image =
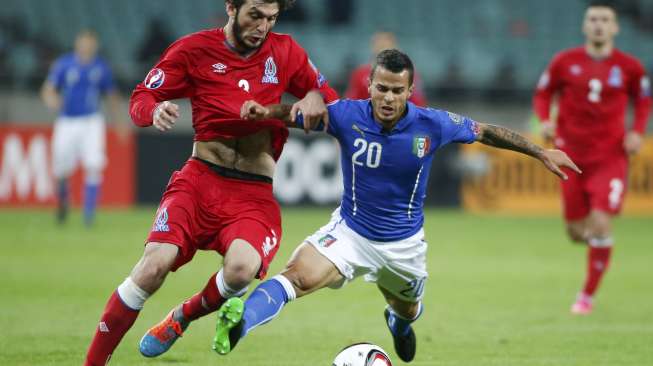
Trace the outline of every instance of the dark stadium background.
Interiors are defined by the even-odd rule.
[[[520,0],[473,1],[413,0],[402,5],[392,1],[368,0],[305,0],[283,15],[275,31],[291,33],[307,50],[312,59],[339,92],[344,92],[350,72],[358,65],[370,61],[369,39],[376,30],[396,33],[401,48],[411,55],[423,80],[423,86],[431,106],[461,113],[480,120],[504,125],[528,133],[537,132],[537,123],[532,116],[530,101],[534,85],[549,59],[558,51],[582,43],[580,23],[587,0],[524,1]],[[198,30],[223,25],[226,20],[223,1],[216,0],[170,1],[5,0],[0,10],[0,131],[5,138],[16,126],[49,125],[55,117],[36,96],[52,61],[62,53],[71,50],[75,33],[84,28],[96,29],[100,37],[102,55],[110,62],[125,103],[132,89],[144,76],[167,45],[182,35]],[[133,164],[109,171],[106,187],[111,187],[111,178],[129,169],[131,173],[119,185],[123,191],[116,201],[105,188],[103,199],[105,205],[156,204],[171,172],[180,166],[190,153],[192,131],[188,103],[183,101],[182,120],[171,133],[161,134],[152,129],[134,129],[134,146],[113,146],[119,151],[128,148]],[[284,156],[277,177],[277,195],[284,204],[335,204],[339,197],[337,149],[323,146],[313,148],[315,141],[324,141],[324,136],[306,138],[295,132],[285,155],[298,154],[292,160]],[[453,146],[437,155],[430,185],[428,204],[461,206],[461,180],[487,172],[490,162],[486,159],[457,159],[459,147]],[[653,1],[614,1],[621,14],[621,33],[617,41],[619,47],[640,57],[653,69]],[[24,201],[5,197],[0,204],[52,204],[52,198]],[[14,173],[4,169],[5,180],[12,181]],[[23,140],[26,152],[33,134]],[[123,119],[128,119],[125,104]],[[320,155],[319,162],[311,153]]]

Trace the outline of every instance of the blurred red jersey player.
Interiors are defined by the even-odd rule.
[[[346,98],[351,99],[366,99],[370,98],[369,89],[369,78],[371,71],[371,64],[364,64],[356,68],[351,74],[348,88],[345,94]],[[397,43],[395,35],[389,32],[377,32],[372,37],[370,46],[374,57],[382,51],[397,48]],[[428,104],[422,87],[422,82],[420,76],[416,73],[414,76],[414,90],[409,100],[418,106],[424,107]]]
[[[164,193],[142,257],[130,274],[109,299],[88,352],[85,365],[105,365],[122,338],[134,322],[146,299],[160,287],[168,273],[177,269],[192,259],[197,250],[213,250],[224,256],[224,265],[220,271],[210,276],[205,288],[172,310],[165,319],[146,333],[140,343],[140,352],[147,357],[155,357],[167,351],[192,321],[216,310],[227,298],[243,295],[253,278],[263,278],[280,245],[282,231],[279,207],[272,194],[272,177],[288,133],[283,122],[275,120],[254,123],[240,119],[240,107],[251,98],[264,105],[280,102],[285,91],[301,99],[293,107],[293,114],[300,112],[314,124],[328,117],[325,104],[337,99],[337,95],[310,61],[305,51],[289,36],[270,32],[280,13],[293,3],[289,0],[225,0],[229,20],[224,28],[198,32],[182,38],[170,46],[142,83],[137,86],[131,98],[130,113],[135,124],[142,127],[153,126],[162,131],[170,130],[180,116],[178,106],[169,100],[190,97],[195,134],[192,155],[182,169],[173,174]]]
[[[592,310],[592,300],[601,279],[609,264],[613,242],[611,223],[612,217],[620,212],[627,186],[628,155],[636,153],[640,149],[651,106],[650,83],[640,62],[635,58],[615,48],[614,39],[618,32],[617,15],[615,9],[607,5],[597,3],[587,7],[583,25],[586,42],[585,46],[564,51],[555,56],[539,81],[534,99],[534,108],[543,125],[543,135],[571,157],[583,171],[583,175],[570,175],[570,179],[561,183],[567,231],[572,241],[589,244],[586,282],[571,309],[573,314],[589,314]],[[557,121],[550,121],[550,107],[554,94],[558,96],[559,114]],[[626,133],[625,118],[630,100],[634,106],[634,123]]]

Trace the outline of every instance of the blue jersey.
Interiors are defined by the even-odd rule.
[[[77,57],[72,53],[63,56],[56,60],[51,69],[48,76],[48,81],[53,84],[62,97],[63,101],[60,116],[75,117],[93,114],[98,112],[100,108],[100,97],[114,88],[113,80],[111,71],[106,63],[101,58],[96,58],[87,64],[80,63]]]
[[[342,100],[328,106],[330,124],[327,132],[338,140],[341,150],[344,190],[340,212],[349,227],[367,239],[384,242],[405,239],[415,234],[422,228],[424,219],[423,207],[432,160],[436,149],[450,143],[473,143],[478,133],[476,121],[445,111],[418,107],[409,102],[406,115],[397,123],[392,131],[384,132],[381,125],[373,119],[371,100]],[[304,123],[299,119],[298,124]]]

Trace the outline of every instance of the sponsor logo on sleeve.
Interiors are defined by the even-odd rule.
[[[265,68],[264,75],[262,79],[261,83],[266,84],[278,84],[279,82],[278,78],[277,77],[277,69],[276,65],[272,56],[271,56],[269,57],[268,57],[265,63]]]
[[[155,68],[150,71],[144,80],[144,84],[146,88],[151,89],[157,89],[163,85],[165,80],[165,74],[163,70],[158,68]]]
[[[450,112],[446,112],[453,123],[458,125],[462,123],[463,121],[462,115],[461,117],[460,115]]]

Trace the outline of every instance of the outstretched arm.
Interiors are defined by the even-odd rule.
[[[490,124],[478,123],[479,131],[476,140],[486,145],[504,149],[516,151],[533,157],[539,160],[551,171],[563,179],[568,179],[567,175],[561,170],[561,167],[566,167],[580,174],[580,170],[568,156],[563,151],[551,149],[545,149],[531,142],[516,132],[506,128]]]
[[[251,120],[255,121],[269,119],[275,119],[283,121],[288,128],[299,128],[297,124],[292,118],[293,106],[283,104],[279,104],[264,106],[252,100],[251,100],[244,103],[241,108],[240,117],[246,120]],[[315,127],[311,127],[308,123],[304,123],[304,130],[307,134],[310,130],[321,129],[325,126],[323,123]]]

